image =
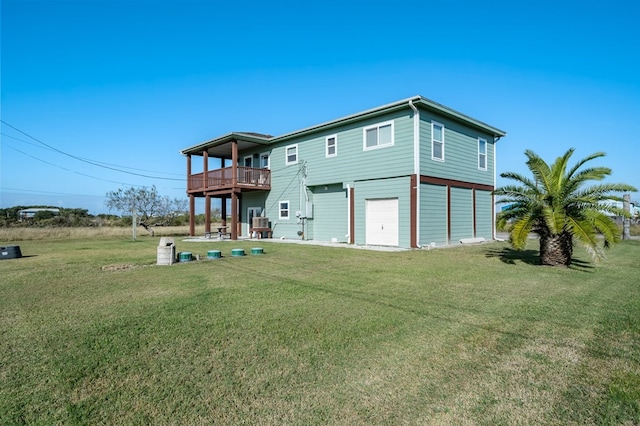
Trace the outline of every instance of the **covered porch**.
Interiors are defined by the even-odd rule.
[[[240,218],[240,197],[242,192],[257,191],[269,191],[271,187],[271,172],[268,167],[268,147],[270,136],[253,133],[239,133],[235,132],[181,151],[187,160],[187,194],[189,198],[189,236],[195,236],[195,198],[205,198],[205,234],[211,234],[211,198],[217,198],[221,200],[221,211],[222,227],[227,227],[231,240],[236,240],[241,235]],[[194,164],[193,157],[202,157],[202,172],[193,173]],[[230,200],[230,215],[231,223],[227,225],[227,200]],[[251,153],[243,158],[243,166],[239,163],[240,152]],[[217,164],[219,168],[209,169],[213,164]]]

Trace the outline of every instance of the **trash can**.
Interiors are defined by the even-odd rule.
[[[0,248],[0,259],[6,259],[21,258],[22,256],[21,249],[20,251],[20,246],[3,246],[1,247]]]
[[[162,237],[157,248],[157,265],[171,265],[175,262],[176,256],[174,239],[170,237]]]

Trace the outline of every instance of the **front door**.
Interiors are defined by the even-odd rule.
[[[252,227],[253,219],[255,217],[260,217],[262,213],[262,208],[260,207],[248,207],[247,212],[247,216],[248,220],[246,229],[246,233],[249,237],[253,237],[250,233],[249,229]]]

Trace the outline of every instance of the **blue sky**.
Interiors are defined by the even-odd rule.
[[[43,204],[84,208],[95,214],[105,212],[104,194],[122,187],[155,185],[163,196],[184,197],[186,162],[179,150],[232,131],[251,131],[278,135],[420,94],[508,132],[498,144],[498,172],[511,171],[526,173],[524,149],[532,149],[550,162],[573,146],[575,160],[601,150],[608,154],[596,163],[613,168],[612,182],[624,182],[640,188],[640,104],[639,3],[631,0],[528,2],[500,1],[305,1],[87,0],[1,0],[1,92],[0,207]]]

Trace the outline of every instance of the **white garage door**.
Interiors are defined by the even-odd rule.
[[[398,231],[398,198],[393,199],[381,199],[365,200],[366,204],[366,244],[373,245],[398,246],[399,242]]]

